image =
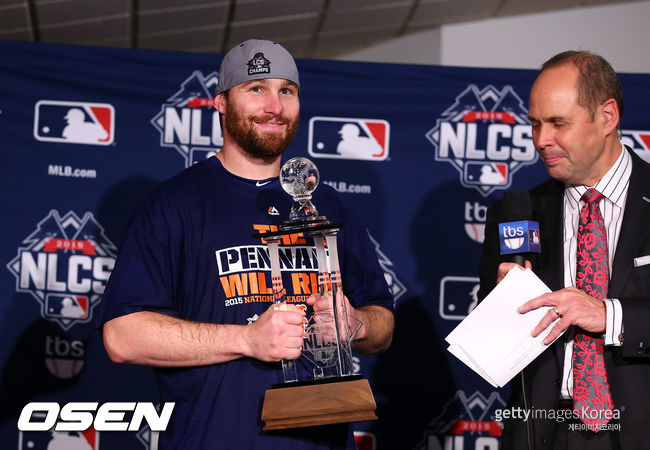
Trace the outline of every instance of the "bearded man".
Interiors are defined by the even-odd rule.
[[[283,381],[280,361],[300,358],[306,305],[324,301],[311,286],[284,280],[288,299],[294,300],[283,308],[274,308],[268,258],[263,240],[251,238],[254,232],[269,230],[287,220],[293,200],[282,191],[279,180],[281,156],[296,135],[299,119],[299,75],[293,58],[280,44],[262,40],[248,40],[228,51],[221,65],[214,105],[220,114],[224,143],[217,155],[192,166],[156,188],[142,204],[130,226],[103,297],[99,321],[108,355],[115,362],[154,366],[163,402],[176,402],[168,430],[159,435],[159,449],[231,449],[236,448],[293,449],[356,448],[348,425],[316,427],[280,432],[264,432],[260,414],[264,391]],[[366,230],[333,189],[323,185],[313,194],[320,211],[333,221],[346,223],[339,235],[339,250],[349,314],[364,324],[351,343],[354,350],[363,353],[383,352],[391,343],[393,326],[393,302]],[[285,246],[303,246],[307,255],[311,255],[313,243],[309,236],[299,235]],[[308,280],[318,269],[312,265],[305,271]]]

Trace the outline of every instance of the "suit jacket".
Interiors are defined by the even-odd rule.
[[[648,443],[650,424],[650,264],[634,267],[634,258],[650,255],[650,166],[629,149],[632,156],[633,164],[619,240],[615,253],[609,287],[609,298],[619,298],[623,311],[624,341],[621,347],[605,346],[604,357],[614,405],[620,412],[620,437],[622,448],[640,448]],[[564,288],[563,213],[564,184],[555,180],[549,180],[530,191],[534,220],[539,221],[542,253],[532,256],[533,271],[554,291]],[[509,406],[540,410],[557,410],[563,371],[564,339],[560,338],[525,369],[523,385],[520,376],[513,379]],[[501,449],[528,449],[528,433],[533,448],[552,448],[554,439],[562,424],[552,419],[538,419],[526,423],[520,420],[505,420]],[[498,201],[488,209],[485,241],[480,269],[481,287],[478,295],[481,300],[495,287],[498,264],[508,260],[499,254],[498,222],[506,221],[502,214],[502,202]]]

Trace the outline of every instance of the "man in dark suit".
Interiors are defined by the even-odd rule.
[[[650,422],[650,279],[650,166],[619,142],[617,130],[623,109],[622,89],[616,73],[603,58],[588,52],[569,51],[556,55],[544,64],[531,89],[529,111],[535,146],[552,179],[530,190],[533,219],[540,223],[542,253],[526,262],[553,292],[525,302],[518,311],[522,313],[539,308],[549,309],[532,333],[534,337],[551,328],[544,342],[549,345],[560,333],[566,332],[513,380],[508,408],[523,408],[532,412],[529,420],[511,419],[504,422],[502,449],[550,448],[559,449],[628,449],[649,448]],[[489,207],[481,268],[480,300],[484,298],[515,264],[504,261],[499,254],[498,222],[510,221],[503,214],[504,204],[500,201]],[[601,271],[590,271],[592,261],[584,257],[585,235],[587,229],[602,231]],[[595,394],[601,402],[599,415],[608,418],[602,422],[589,421],[582,403],[587,396],[584,378],[598,386]],[[585,352],[581,339],[601,340],[593,353]],[[602,294],[594,293],[587,280],[604,285]],[[593,202],[598,212],[588,209],[592,204],[589,192],[598,195]],[[582,378],[584,366],[596,375]],[[589,218],[597,222],[593,229],[584,224]],[[581,362],[586,353],[589,357],[587,363]]]

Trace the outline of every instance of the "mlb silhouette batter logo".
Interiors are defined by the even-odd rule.
[[[462,320],[478,305],[478,290],[480,286],[479,278],[475,277],[453,276],[445,276],[440,283],[440,291],[439,312],[441,317],[448,320]]]
[[[18,450],[99,450],[99,433],[92,426],[84,432],[57,432],[53,431],[39,432],[32,431],[24,432],[20,432],[19,437]],[[34,419],[40,416],[44,419],[44,414],[40,413],[34,413]]]
[[[46,432],[21,432],[21,436],[18,449],[21,450],[99,450],[99,435],[92,428],[85,432],[56,432],[52,431]]]
[[[309,136],[308,151],[311,156],[319,158],[332,158],[382,161],[387,159],[389,152],[389,138],[390,126],[387,121],[375,119],[342,118],[338,117],[313,117],[309,124]]]
[[[70,102],[42,100],[35,105],[34,137],[40,141],[72,143],[96,145],[111,145],[114,140],[115,113],[112,105],[100,103]]]
[[[46,309],[48,317],[67,319],[82,319],[88,317],[89,300],[87,296],[82,296],[50,293],[46,295]]]
[[[485,186],[495,186],[506,185],[508,181],[508,165],[504,163],[471,162],[470,162],[465,163],[464,181],[469,185],[474,184]]]

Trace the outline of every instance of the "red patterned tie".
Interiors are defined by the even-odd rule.
[[[590,430],[596,432],[610,420],[614,406],[611,397],[603,355],[603,338],[594,337],[579,330],[575,338],[573,351],[574,409]],[[581,196],[585,204],[580,212],[577,240],[577,260],[576,287],[597,299],[607,298],[609,280],[608,271],[608,256],[606,232],[603,219],[598,205],[603,195],[594,189],[590,189]]]

